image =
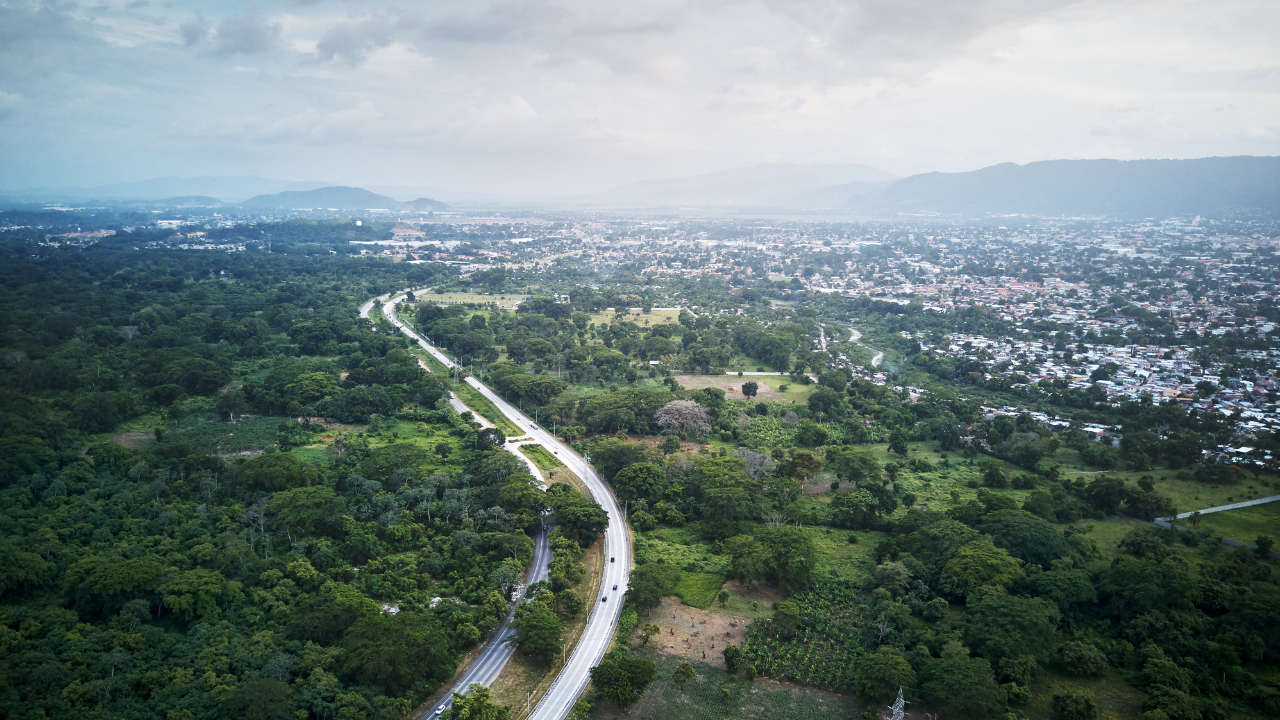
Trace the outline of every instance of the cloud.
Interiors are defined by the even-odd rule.
[[[199,12],[195,18],[186,22],[180,24],[179,29],[185,45],[190,47],[202,44],[208,39],[211,28],[208,23]]]
[[[316,54],[319,60],[324,61],[340,60],[350,66],[357,67],[363,64],[374,50],[387,47],[393,40],[396,28],[396,22],[388,16],[379,16],[366,19],[362,21],[341,23],[330,28],[319,40],[316,47]]]
[[[214,38],[215,51],[222,55],[230,55],[239,53],[252,54],[264,52],[272,47],[281,32],[282,28],[280,24],[269,20],[258,5],[247,2],[241,14],[226,17],[220,24]]]

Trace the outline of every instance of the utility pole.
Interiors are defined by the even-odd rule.
[[[267,236],[267,250],[269,254],[272,252],[271,247],[271,235],[268,231]]]

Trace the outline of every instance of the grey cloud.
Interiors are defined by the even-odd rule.
[[[214,39],[215,49],[219,54],[230,55],[239,53],[250,54],[263,52],[271,48],[280,34],[282,29],[279,23],[270,22],[257,4],[247,3],[242,14],[229,16],[220,23]]]
[[[374,50],[388,46],[393,41],[396,29],[396,22],[388,17],[375,17],[363,21],[344,23],[333,27],[326,32],[317,43],[317,57],[323,61],[339,60],[353,67],[363,64]]]
[[[180,24],[179,29],[185,45],[189,47],[200,44],[207,40],[210,32],[211,28],[207,21],[198,13],[195,19]]]

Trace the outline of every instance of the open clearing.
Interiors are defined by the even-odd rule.
[[[672,680],[672,673],[684,656],[647,648],[636,651],[639,655],[655,662],[658,667],[658,675],[637,704],[626,713],[604,700],[588,716],[594,720],[723,720],[728,717],[737,720],[830,720],[857,717],[863,706],[854,696],[787,684],[764,678],[750,682],[728,676],[722,671],[723,658],[718,666],[698,659],[690,659],[698,675],[681,690]]]
[[[1200,517],[1199,528],[1210,530],[1221,537],[1253,545],[1257,537],[1264,535],[1274,537],[1280,536],[1280,501],[1242,508],[1205,514]],[[1183,525],[1190,525],[1189,518],[1183,518],[1177,522]]]
[[[681,386],[691,390],[709,387],[715,387],[725,390],[726,398],[768,402],[805,402],[817,386],[796,384],[789,376],[782,375],[772,376],[737,376],[736,373],[721,375],[674,375]],[[758,387],[757,394],[754,398],[744,398],[741,391],[742,384],[750,381],[756,382]],[[789,386],[785,392],[780,391],[780,387],[785,384]]]

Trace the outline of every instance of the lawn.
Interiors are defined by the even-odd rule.
[[[673,324],[678,322],[679,310],[671,308],[653,308],[650,313],[644,313],[641,307],[627,309],[623,321],[630,321],[641,327],[665,324]],[[599,326],[605,324],[612,324],[616,315],[614,309],[609,309],[604,312],[590,313],[590,322]]]
[[[589,716],[593,720],[617,720],[636,718],[665,718],[685,720],[722,720],[727,717],[742,720],[825,720],[857,717],[863,706],[851,695],[843,695],[811,688],[797,687],[762,678],[752,682],[733,677],[705,662],[692,661],[698,675],[681,690],[672,680],[672,674],[682,657],[649,649],[639,649],[635,654],[656,662],[659,674],[638,702],[628,713],[605,701],[598,703]]]
[[[468,384],[460,382],[454,390],[462,402],[476,413],[490,422],[510,437],[519,435],[523,432],[513,423],[489,400],[477,390]]]
[[[1204,514],[1199,518],[1198,528],[1210,530],[1221,537],[1253,545],[1258,536],[1280,537],[1280,501],[1243,508]],[[1190,519],[1183,518],[1180,523],[1190,525]]]
[[[520,452],[532,460],[535,465],[544,472],[563,465],[563,463],[544,447],[536,444],[527,444],[518,446]]]
[[[712,573],[684,572],[675,589],[675,594],[679,596],[684,604],[704,610],[710,606],[725,581],[725,576]]]
[[[417,301],[447,304],[461,304],[468,303],[480,305],[495,303],[505,308],[511,308],[531,296],[519,294],[507,294],[497,295],[470,293],[448,292],[440,294],[429,292],[424,292],[415,295]]]
[[[817,384],[803,385],[796,383],[787,376],[738,376],[735,372],[722,375],[674,375],[681,386],[690,390],[708,387],[715,387],[725,390],[727,399],[744,399],[741,390],[743,384],[750,381],[756,382],[758,386],[757,395],[749,400],[759,402],[805,403],[816,388]],[[788,386],[786,391],[781,391],[782,384]]]

